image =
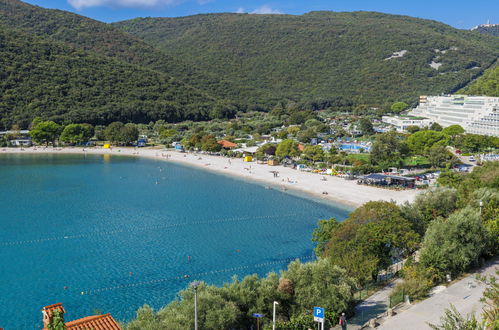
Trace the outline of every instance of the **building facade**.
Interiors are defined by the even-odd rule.
[[[409,112],[409,115],[427,118],[429,121],[439,123],[443,128],[452,125],[460,125],[467,133],[492,136],[499,136],[499,97],[472,96],[460,95],[449,95],[445,96],[421,96],[419,105],[414,109]]]
[[[422,128],[429,127],[433,122],[429,119],[420,117],[410,116],[383,116],[382,119],[383,122],[392,125],[396,128],[397,132],[405,132],[409,126],[416,126]]]

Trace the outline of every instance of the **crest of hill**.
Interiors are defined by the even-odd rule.
[[[13,123],[26,127],[36,116],[62,123],[73,122],[85,122],[93,124],[106,124],[113,121],[136,122],[147,122],[161,119],[175,121],[189,119],[196,120],[209,119],[209,111],[218,101],[203,92],[179,82],[163,73],[103,56],[78,50],[63,43],[28,34],[21,31],[0,26],[0,129],[9,129]]]
[[[482,95],[486,96],[499,97],[499,63],[495,67],[491,68],[484,73],[485,74],[459,92],[463,94],[476,95]]]
[[[478,26],[472,30],[480,33],[494,36],[499,37],[499,24],[493,24],[495,25],[485,26]]]
[[[312,12],[302,15],[207,14],[175,18],[141,18],[115,23],[113,25],[154,45],[170,55],[180,57],[189,64],[200,66],[202,70],[216,74],[245,87],[235,97],[240,98],[277,101],[285,99],[313,103],[319,100],[351,100],[354,104],[378,106],[397,101],[417,102],[418,95],[448,93],[460,89],[472,79],[477,77],[495,61],[499,54],[499,45],[494,38],[469,31],[459,30],[438,22],[408,17],[371,12]]]
[[[42,37],[47,37],[54,40],[63,42],[77,49],[109,57],[157,71],[162,72],[174,77],[178,80],[206,91],[211,94],[223,95],[230,87],[219,79],[205,72],[201,72],[195,65],[185,63],[178,58],[164,53],[139,39],[112,26],[83,16],[61,10],[47,9],[29,4],[16,0],[0,0],[0,24]]]

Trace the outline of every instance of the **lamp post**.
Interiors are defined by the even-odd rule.
[[[482,215],[483,201],[481,200],[479,201],[480,211],[480,215]]]
[[[198,326],[197,307],[197,289],[200,283],[199,281],[195,281],[191,283],[192,288],[193,287],[195,295],[194,296],[194,322],[195,330],[198,330]]]
[[[273,324],[272,329],[275,330],[276,326],[276,305],[280,304],[276,301],[274,301],[273,304]]]

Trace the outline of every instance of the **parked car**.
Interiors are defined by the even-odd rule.
[[[470,162],[474,162],[477,160],[473,157],[475,156],[470,156],[469,159]]]

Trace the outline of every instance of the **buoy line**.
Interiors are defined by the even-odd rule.
[[[231,272],[247,269],[259,268],[271,265],[280,264],[284,262],[288,262],[288,263],[297,259],[304,260],[310,260],[315,258],[314,255],[301,257],[289,258],[252,265],[239,266],[235,267],[217,270],[202,272],[191,274],[186,274],[178,276],[139,282],[126,284],[103,288],[86,290],[77,290],[81,295],[85,295],[96,294],[102,292],[129,288],[147,285],[160,283],[170,281],[181,280],[185,280],[202,279],[198,277],[200,277],[212,274]]]
[[[306,216],[309,214],[302,214],[297,213],[293,214],[248,217],[238,217],[217,219],[180,223],[144,226],[127,229],[119,229],[107,231],[100,231],[83,234],[69,235],[47,238],[28,240],[5,242],[0,242],[0,246],[9,246],[29,244],[69,239],[78,239],[82,238],[93,237],[96,235],[106,235],[144,230],[150,230],[170,228],[198,225],[245,221],[250,220],[261,220],[299,216]]]

